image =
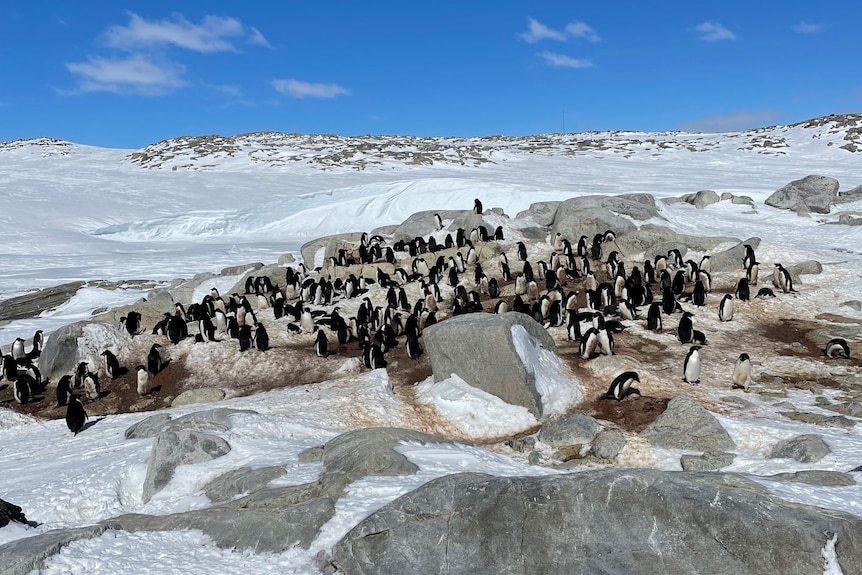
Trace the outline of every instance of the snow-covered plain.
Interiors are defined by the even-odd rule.
[[[757,207],[720,202],[701,211],[685,203],[663,206],[662,215],[681,233],[763,238],[758,254],[762,261],[818,259],[826,268],[819,286],[805,285],[798,303],[862,319],[840,301],[862,297],[862,227],[836,226],[837,214],[804,218],[763,205],[763,200],[785,183],[812,173],[836,177],[844,190],[862,184],[862,155],[843,150],[845,130],[828,122],[821,125],[781,127],[737,134],[584,134],[470,140],[362,139],[261,135],[234,138],[222,149],[199,149],[176,142],[156,144],[130,160],[131,150],[107,150],[48,140],[0,144],[0,196],[4,205],[0,233],[0,300],[34,289],[77,280],[169,280],[256,261],[270,263],[315,237],[397,224],[418,210],[470,209],[474,197],[513,216],[534,202],[566,199],[577,195],[642,192],[665,198],[705,189],[751,196]],[[81,526],[129,512],[164,514],[209,506],[201,487],[225,471],[243,466],[285,465],[288,473],[273,485],[314,481],[322,466],[297,462],[297,454],[361,423],[410,427],[415,424],[382,369],[320,383],[227,400],[219,406],[256,410],[260,415],[233,414],[234,428],[222,435],[234,448],[225,458],[180,468],[170,484],[145,505],[140,497],[152,440],[124,440],[123,431],[149,414],[108,415],[87,432],[72,438],[62,420],[33,421],[0,407],[0,497],[22,506],[36,527],[9,526],[0,530],[0,544],[55,528]],[[227,573],[250,569],[263,573],[317,573],[313,558],[376,508],[438,476],[469,470],[501,475],[557,473],[550,468],[530,465],[506,447],[411,445],[398,447],[422,471],[407,477],[369,477],[354,483],[308,551],[296,549],[274,556],[219,549],[200,532],[138,533],[107,532],[101,538],[73,543],[47,562],[44,573],[107,573],[172,572],[181,560],[184,573]],[[782,418],[772,404],[750,393],[755,412],[720,419],[739,447],[731,471],[763,475],[800,469],[847,470],[862,464],[862,436],[854,429],[823,428]],[[454,377],[433,387],[428,381],[417,386],[417,400],[432,405],[466,435],[503,435],[535,423],[531,415],[514,411]],[[93,309],[132,302],[141,292],[85,287],[68,303],[37,318],[0,326],[0,345],[86,317]],[[785,498],[861,514],[862,486],[831,488],[763,481]],[[763,458],[775,441],[813,431],[822,435],[834,452],[815,465]],[[633,441],[622,455],[623,463],[678,470],[680,451],[656,449]],[[548,397],[555,410],[576,399],[582,391],[562,385],[544,356],[531,366],[557,394]],[[787,401],[817,411],[810,392],[791,391]],[[177,416],[207,407],[199,405],[168,410]],[[844,204],[841,211],[862,210],[862,205]]]

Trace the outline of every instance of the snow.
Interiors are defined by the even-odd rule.
[[[398,224],[418,210],[469,209],[475,197],[513,217],[534,202],[563,200],[580,194],[646,192],[661,198],[707,189],[751,196],[756,207],[724,201],[701,210],[684,204],[660,205],[662,223],[686,234],[763,238],[757,251],[764,271],[774,262],[822,261],[824,273],[804,280],[801,292],[778,301],[751,303],[737,314],[795,313],[803,318],[827,311],[862,320],[861,314],[839,304],[862,293],[862,226],[835,225],[839,211],[862,210],[859,202],[808,219],[763,205],[763,200],[784,184],[812,173],[837,177],[845,190],[861,184],[862,159],[842,149],[845,131],[825,127],[790,126],[737,134],[597,133],[478,139],[348,138],[256,133],[229,139],[230,149],[205,153],[167,141],[151,146],[146,159],[128,160],[129,150],[109,150],[49,141],[0,144],[0,195],[6,199],[0,238],[0,299],[73,280],[131,282],[113,291],[87,284],[64,304],[35,318],[0,325],[0,344],[90,317],[95,310],[131,303],[147,294],[130,281],[162,282],[258,261],[269,263],[316,237]],[[152,439],[125,440],[124,430],[151,414],[120,414],[98,419],[88,431],[72,437],[62,420],[37,421],[0,406],[0,476],[6,478],[0,496],[22,507],[35,526],[12,524],[0,530],[0,544],[53,529],[86,525],[126,513],[169,514],[212,505],[201,488],[220,474],[242,467],[284,466],[285,474],[270,485],[296,485],[316,480],[323,464],[299,462],[299,454],[348,430],[374,425],[423,429],[423,419],[391,383],[385,370],[365,371],[352,359],[329,381],[227,399],[217,406],[254,411],[231,415],[233,428],[218,434],[233,446],[230,453],[213,461],[180,467],[170,483],[145,505],[140,498]],[[560,471],[532,464],[502,445],[473,446],[464,443],[406,444],[396,449],[420,468],[414,476],[366,477],[351,484],[309,550],[293,549],[278,555],[219,549],[201,532],[127,533],[112,530],[96,538],[72,543],[47,561],[43,573],[112,573],[175,572],[181,564],[185,573],[239,572],[318,574],[314,560],[368,514],[424,483],[450,473],[468,471],[498,475],[548,475]],[[862,463],[862,438],[856,429],[827,428],[786,419],[774,403],[753,393],[744,397],[754,406],[746,413],[716,416],[737,444],[735,461],[725,470],[749,474],[782,498],[862,515],[862,486],[826,487],[773,481],[764,476],[803,469],[846,471]],[[441,382],[415,382],[415,400],[462,438],[495,438],[519,432],[538,424],[527,410],[508,405],[454,376]],[[562,414],[585,396],[583,385],[549,351],[537,348],[517,325],[512,333],[517,351],[536,381],[545,414]],[[833,453],[814,465],[766,457],[776,442],[805,433],[821,434]],[[620,465],[678,470],[681,450],[657,449],[633,435],[620,457]],[[800,371],[805,366],[794,358],[753,356],[755,388],[760,377]],[[84,338],[94,355],[102,347],[127,343],[105,327],[89,326]],[[788,389],[786,399],[800,411],[833,415],[808,391]],[[732,371],[732,358],[708,358],[713,347],[705,349],[705,381]],[[211,361],[234,361],[207,355],[205,347],[188,345],[187,365],[200,371]],[[193,293],[196,300],[215,287],[224,293],[243,276],[229,275],[206,281]],[[824,574],[838,574],[835,535],[824,543]],[[166,410],[174,417],[213,406],[196,405]],[[432,165],[410,164],[407,156],[435,155]],[[718,318],[699,314],[697,323],[717,331]],[[763,147],[763,138],[783,142],[784,147]],[[721,328],[732,338],[738,318]],[[513,220],[500,217],[501,226],[515,228]],[[825,390],[820,396],[834,402],[834,392]],[[715,389],[714,400],[728,392]]]

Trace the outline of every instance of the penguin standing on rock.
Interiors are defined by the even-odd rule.
[[[65,419],[69,430],[75,435],[84,429],[88,416],[78,396],[72,395],[68,403]]]
[[[475,199],[474,200],[474,213],[478,214],[482,214],[484,210],[483,209],[483,205],[481,201],[477,198]]]

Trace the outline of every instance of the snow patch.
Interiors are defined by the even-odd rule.
[[[564,413],[569,407],[581,401],[583,397],[583,391],[573,375],[554,352],[542,348],[526,330],[523,326],[513,325],[511,329],[513,342],[516,351],[528,373],[534,376],[536,389],[542,399],[542,412],[546,417]]]

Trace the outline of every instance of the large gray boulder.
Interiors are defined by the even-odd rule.
[[[775,445],[769,454],[769,458],[790,458],[805,463],[816,463],[832,452],[821,436],[814,434],[805,434],[784,440]]]
[[[229,408],[216,408],[210,410],[193,412],[175,419],[168,414],[158,413],[150,416],[127,428],[125,435],[126,439],[135,439],[155,437],[165,431],[172,431],[176,432],[185,430],[225,432],[232,428],[233,424],[230,418],[232,414],[238,413],[255,414],[254,410],[241,410]]]
[[[682,234],[666,227],[650,224],[646,224],[636,230],[616,239],[616,244],[620,251],[627,257],[643,252],[645,258],[653,259],[656,254],[664,255],[671,249],[679,249],[684,257],[689,250],[700,252],[708,252],[723,244],[731,242],[738,242],[738,239],[729,237],[713,237]]]
[[[176,468],[181,465],[205,462],[227,454],[230,450],[230,445],[222,438],[190,430],[166,431],[158,435],[154,442],[143,487],[143,503],[149,502],[152,496],[166,486],[173,476]]]
[[[719,202],[721,198],[714,190],[701,190],[700,191],[682,196],[683,201],[692,205],[698,209],[702,209],[709,205]]]
[[[713,415],[690,396],[683,394],[675,397],[669,402],[665,411],[640,434],[656,447],[696,450],[701,451],[720,451],[737,448],[735,443],[727,432]]]
[[[837,534],[837,556],[844,573],[862,573],[862,519],[849,514],[781,501],[750,480],[727,473],[680,473],[641,469],[609,469],[540,477],[493,477],[472,473],[450,475],[434,480],[386,505],[356,526],[332,550],[330,565],[345,575],[452,573],[490,574],[605,573],[684,575],[703,574],[791,575],[823,573],[823,549],[832,534]]]
[[[681,456],[680,463],[683,470],[688,471],[716,471],[731,464],[735,457],[732,453],[720,452],[707,452],[700,455],[695,455],[685,454]]]
[[[618,430],[612,429],[599,432],[594,439],[590,449],[590,453],[597,458],[611,460],[616,458],[626,445],[626,439],[622,432]]]
[[[564,447],[591,443],[602,428],[601,423],[592,417],[580,414],[570,416],[546,422],[538,434],[538,439],[551,447]]]
[[[552,226],[556,212],[561,202],[557,201],[548,201],[546,202],[536,202],[530,205],[528,209],[518,213],[515,218],[516,220],[527,219],[531,219],[540,226]]]
[[[300,249],[304,265],[310,269],[322,264],[328,257],[333,257],[337,255],[339,249],[345,249],[352,250],[357,248],[363,232],[352,232],[321,237],[314,239],[304,244]],[[323,250],[322,258],[318,258],[318,251]]]
[[[660,215],[653,195],[642,193],[615,196],[595,195],[571,198],[562,202],[557,208],[552,225],[552,233],[560,233],[574,244],[584,234],[591,240],[594,235],[611,229],[620,237],[638,228],[631,220],[645,221]]]
[[[757,237],[752,237],[738,243],[732,247],[717,253],[711,255],[710,258],[711,269],[713,273],[717,272],[736,271],[743,269],[743,261],[746,254],[746,250],[745,245],[749,245],[755,250],[760,246],[761,239]]]
[[[824,176],[810,175],[801,179],[793,181],[779,189],[765,200],[765,204],[770,206],[793,211],[800,215],[806,215],[810,212],[821,213],[829,213],[830,207],[838,195],[839,183],[836,179]]]
[[[39,365],[43,378],[56,382],[64,375],[73,373],[78,363],[78,338],[83,335],[83,328],[88,322],[82,321],[66,325],[49,334],[45,341],[44,348],[39,358]]]
[[[212,502],[228,501],[238,495],[260,491],[271,481],[286,474],[285,466],[269,466],[257,469],[245,467],[225,473],[207,484],[204,488],[204,492]]]
[[[538,346],[556,353],[556,344],[545,329],[529,316],[515,312],[503,314],[468,314],[457,316],[429,327],[422,332],[435,380],[440,381],[456,374],[469,384],[498,397],[509,404],[523,406],[538,418],[542,415],[542,401],[535,385],[535,374],[524,365],[516,350],[512,332],[513,326],[520,326]]]
[[[101,525],[92,525],[79,528],[53,530],[36,536],[19,539],[0,546],[0,557],[2,561],[0,565],[0,572],[4,575],[27,575],[42,568],[43,560],[59,553],[63,547],[72,542],[83,539],[88,539],[100,536],[107,528]]]
[[[208,387],[203,388],[189,389],[181,393],[171,401],[171,406],[176,407],[201,403],[211,403],[220,401],[224,399],[226,395],[224,391],[218,388]]]
[[[833,203],[836,204],[854,202],[862,199],[862,185],[853,188],[847,191],[840,192],[838,196],[833,199]]]

